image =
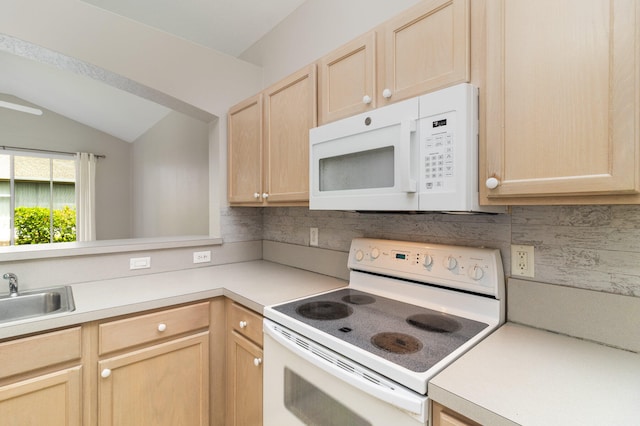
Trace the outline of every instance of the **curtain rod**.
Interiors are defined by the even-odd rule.
[[[27,148],[8,146],[0,146],[0,149],[5,150],[14,150],[31,152],[48,153],[53,154],[57,154],[76,155],[76,152],[69,152],[43,149]],[[94,154],[96,158],[101,159],[107,158],[105,155]]]

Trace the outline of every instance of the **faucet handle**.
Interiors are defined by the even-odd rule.
[[[18,278],[16,274],[12,273],[8,272],[10,273],[5,273],[3,276],[4,279],[8,279],[9,281],[10,296],[13,297],[18,296]]]

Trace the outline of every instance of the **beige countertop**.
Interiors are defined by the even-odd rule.
[[[484,425],[564,425],[638,425],[640,421],[640,354],[526,326],[507,323],[439,374],[429,383],[428,392],[430,398]]]
[[[334,289],[347,285],[346,281],[328,276],[262,260],[130,277],[81,283],[72,285],[76,310],[72,312],[52,315],[0,324],[0,339],[93,321],[105,318],[220,296],[227,296],[260,313],[266,306]]]

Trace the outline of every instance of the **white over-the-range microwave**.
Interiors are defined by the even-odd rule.
[[[310,210],[398,211],[487,212],[505,212],[503,207],[479,205],[478,190],[478,89],[469,84],[460,84],[324,125],[310,130]]]

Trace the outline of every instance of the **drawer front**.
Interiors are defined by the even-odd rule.
[[[81,327],[72,328],[0,343],[0,379],[53,365],[80,359],[82,354],[81,343]]]
[[[263,343],[263,339],[262,316],[248,309],[231,302],[229,314],[230,326],[239,333],[256,343],[262,347]]]
[[[101,355],[118,350],[159,340],[191,331],[207,328],[209,324],[209,302],[176,308],[104,323],[99,326],[99,354]]]

